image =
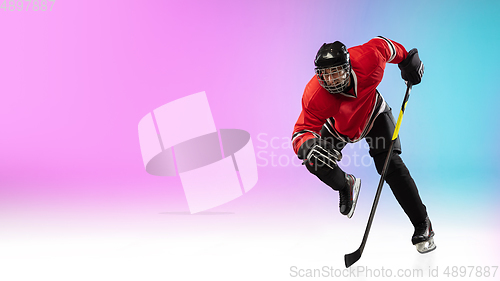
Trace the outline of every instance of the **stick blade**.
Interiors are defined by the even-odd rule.
[[[361,250],[359,249],[354,252],[349,254],[346,254],[345,257],[345,262],[346,268],[348,268],[353,264],[359,260],[361,256]]]

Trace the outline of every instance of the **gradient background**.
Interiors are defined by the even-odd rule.
[[[315,268],[326,266],[343,269],[343,254],[354,251],[359,245],[379,178],[362,142],[343,150],[352,161],[342,163],[345,170],[362,178],[363,185],[355,216],[350,221],[338,213],[338,196],[297,164],[289,140],[300,109],[302,90],[313,74],[313,58],[322,43],[339,40],[350,46],[361,44],[380,34],[404,45],[408,50],[416,46],[426,67],[423,82],[414,87],[400,132],[404,151],[402,155],[418,185],[436,231],[437,251],[420,256],[409,242],[413,229],[386,185],[364,255],[356,265],[374,268],[422,268],[454,266],[500,266],[498,211],[500,151],[496,141],[499,136],[500,94],[497,86],[500,2],[494,1],[140,1],[56,1],[52,11],[10,11],[0,8],[0,94],[0,261],[1,280],[189,280],[210,277],[214,280],[290,280],[290,267]],[[251,133],[258,159],[260,180],[251,192],[229,203],[197,215],[189,215],[179,177],[154,177],[145,172],[139,147],[137,125],[144,115],[167,102],[205,90],[218,128],[239,128]],[[396,65],[388,65],[379,90],[394,109],[399,107],[406,89]]]

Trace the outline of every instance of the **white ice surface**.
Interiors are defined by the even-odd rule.
[[[271,198],[267,203],[256,193],[250,192],[247,201],[239,201],[213,210],[191,215],[187,210],[169,211],[167,205],[162,211],[155,206],[118,214],[111,209],[88,214],[80,210],[47,210],[3,211],[0,215],[0,280],[13,281],[20,280],[81,281],[116,280],[301,280],[401,280],[446,280],[444,273],[447,266],[452,274],[453,266],[466,267],[468,276],[472,266],[500,266],[500,258],[498,237],[500,233],[493,214],[476,220],[466,209],[461,217],[457,210],[433,208],[432,221],[436,232],[435,241],[438,249],[428,254],[420,255],[410,241],[413,229],[398,207],[391,204],[388,195],[384,193],[364,252],[360,260],[353,266],[355,273],[344,271],[343,255],[358,249],[368,216],[371,195],[366,192],[351,221],[339,214],[335,195],[325,199],[334,201],[329,208],[304,206],[299,202],[279,205]],[[308,269],[327,276],[310,278],[292,277],[296,273],[306,275]],[[396,278],[400,269],[407,274],[423,274],[416,278],[408,277]],[[496,272],[496,278],[458,278],[462,280],[498,280],[500,272]],[[439,278],[429,277],[429,270],[438,270]],[[357,270],[371,270],[371,277]],[[382,273],[391,273],[392,277],[381,277]],[[314,214],[317,209],[329,212]],[[343,277],[328,276],[342,273]],[[289,199],[278,194],[285,201]]]

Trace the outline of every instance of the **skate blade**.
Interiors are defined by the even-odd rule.
[[[353,215],[356,205],[359,194],[361,184],[361,180],[360,179],[356,179],[354,184],[353,193],[354,197],[353,199],[353,203],[350,211],[347,215],[348,218],[350,219]]]
[[[422,254],[427,253],[436,249],[436,246],[434,242],[434,240],[432,237],[427,241],[421,242],[416,244],[417,251]]]

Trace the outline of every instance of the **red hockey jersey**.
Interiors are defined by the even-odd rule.
[[[336,137],[346,142],[356,142],[362,139],[368,132],[375,118],[385,107],[385,102],[376,89],[382,79],[386,63],[399,63],[407,57],[407,51],[401,44],[383,37],[379,36],[362,45],[349,48],[351,71],[353,87],[345,93],[339,94],[331,94],[321,86],[315,76],[310,80],[305,89],[302,99],[302,111],[295,125],[292,141],[295,154],[305,141],[311,138],[318,137],[322,126],[326,123],[327,129]]]

